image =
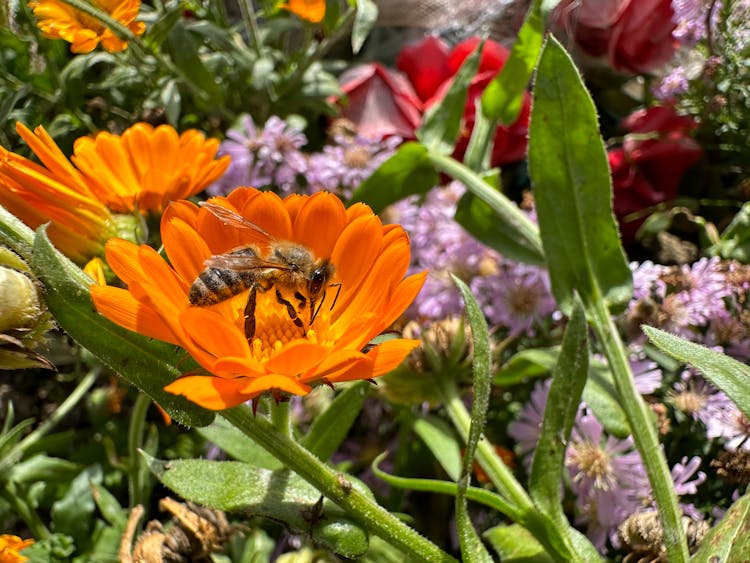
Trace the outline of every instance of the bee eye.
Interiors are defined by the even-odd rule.
[[[314,270],[311,276],[309,284],[309,291],[310,295],[317,295],[321,291],[322,287],[326,280],[326,275],[324,271],[320,268]]]

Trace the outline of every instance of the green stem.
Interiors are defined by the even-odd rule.
[[[291,438],[292,434],[290,415],[290,401],[281,401],[271,406],[271,421],[278,431],[286,436],[286,437]]]
[[[247,33],[252,41],[255,52],[258,58],[262,57],[262,42],[254,11],[249,0],[239,0],[238,4],[240,8],[242,20]]]
[[[544,547],[550,556],[561,562],[577,562],[584,563],[585,560],[574,544],[569,529],[559,527],[559,523],[541,513],[511,471],[498,456],[493,446],[486,438],[482,437],[477,445],[476,458],[499,493],[508,503],[508,517],[528,529]],[[469,435],[471,416],[460,397],[455,381],[447,374],[438,374],[437,379],[446,409],[454,425],[465,442]]]
[[[128,464],[128,477],[130,506],[135,506],[144,503],[145,499],[141,498],[142,494],[145,489],[144,480],[146,477],[146,469],[144,465],[143,459],[138,450],[142,446],[145,427],[145,421],[148,408],[151,402],[151,398],[143,392],[139,392],[130,417],[130,423],[128,431],[128,438],[127,447],[129,463]]]
[[[22,519],[29,528],[33,536],[37,540],[41,540],[50,536],[50,532],[34,509],[19,495],[11,483],[6,483],[0,490],[0,494],[11,507],[13,512]]]
[[[688,562],[689,553],[681,522],[681,513],[667,462],[662,452],[652,414],[636,389],[627,355],[604,299],[598,298],[587,308],[594,329],[603,347],[612,371],[622,406],[628,419],[634,441],[643,461],[659,511],[664,532],[664,542],[667,552],[667,559],[672,563]]]
[[[25,451],[31,447],[52,430],[77,404],[86,394],[95,382],[100,372],[100,368],[96,367],[87,373],[81,380],[73,391],[47,419],[40,423],[38,427],[10,449],[0,462],[0,475],[22,458]]]
[[[457,561],[375,502],[342,481],[341,475],[323,463],[310,452],[293,440],[279,431],[272,423],[261,417],[254,417],[249,408],[243,405],[222,412],[222,416],[308,482],[317,488],[320,492],[354,516],[363,526],[417,561],[449,563]]]

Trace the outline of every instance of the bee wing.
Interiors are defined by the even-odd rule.
[[[233,211],[225,207],[209,202],[205,201],[200,203],[201,207],[205,208],[225,225],[242,230],[245,234],[245,238],[249,238],[248,243],[268,247],[272,243],[276,241],[275,237],[259,226]]]
[[[258,255],[257,251],[251,246],[249,247],[241,247],[224,254],[216,255],[209,257],[204,263],[206,267],[213,268],[237,271],[245,271],[271,268],[279,270],[289,270],[290,268],[275,262],[269,261]]]

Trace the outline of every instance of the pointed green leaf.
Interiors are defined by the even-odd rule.
[[[698,550],[691,559],[691,563],[740,563],[750,561],[750,536],[747,531],[750,527],[750,494],[745,494],[733,504],[716,526],[704,537]]]
[[[356,0],[356,12],[353,26],[351,34],[352,53],[357,54],[360,50],[377,19],[378,13],[378,6],[371,0]]]
[[[197,103],[215,108],[223,105],[223,93],[213,74],[208,70],[200,56],[198,48],[198,42],[195,37],[188,32],[185,26],[181,21],[177,21],[171,29],[167,37],[166,45],[174,63],[181,72],[182,76],[190,86],[200,94],[196,98]]]
[[[469,485],[475,451],[485,427],[491,387],[491,355],[489,333],[485,317],[471,291],[466,284],[457,277],[452,275],[453,280],[460,292],[464,301],[466,317],[471,329],[473,345],[473,397],[471,415],[471,421],[456,498],[456,517],[458,534],[463,560],[469,563],[478,562],[492,563],[492,559],[478,535],[469,518],[467,502],[467,490]]]
[[[417,138],[429,148],[438,153],[447,155],[453,152],[456,139],[460,129],[465,109],[469,86],[479,67],[480,57],[483,46],[483,41],[463,63],[453,78],[450,86],[444,97],[425,112],[422,123],[416,134]]]
[[[349,558],[359,557],[368,550],[368,533],[346,516],[340,508],[326,499],[321,503],[321,493],[290,470],[269,471],[240,462],[226,461],[222,462],[196,459],[161,461],[141,452],[152,471],[163,484],[184,498],[210,507],[227,511],[240,510],[282,522],[294,530],[310,534],[314,540],[322,543],[335,552]],[[356,480],[351,481],[357,487]]]
[[[400,146],[396,153],[386,161],[356,189],[351,199],[351,203],[360,202],[367,203],[375,213],[381,212],[385,207],[410,195],[417,194],[423,194],[438,184],[439,178],[437,173],[428,158],[428,149],[421,144],[413,142],[409,142]]]
[[[360,381],[350,385],[340,393],[336,397],[326,410],[314,419],[309,431],[302,442],[304,446],[320,459],[325,461],[336,451],[346,437],[352,425],[360,412],[371,385],[368,381]]]
[[[724,392],[737,406],[746,418],[750,419],[750,367],[728,356],[700,345],[649,326],[642,326],[644,331],[653,344],[671,356],[696,368],[709,381]]]
[[[559,526],[568,527],[568,522],[563,512],[560,483],[564,481],[563,477],[565,452],[587,378],[589,350],[588,343],[588,328],[582,304],[576,295],[573,311],[566,327],[561,348],[556,363],[545,409],[541,434],[534,452],[529,483],[530,495],[540,510],[556,521]]]
[[[241,461],[265,469],[274,470],[282,468],[283,464],[254,441],[250,439],[243,433],[219,415],[211,425],[196,429],[199,435],[215,444],[237,461]]]
[[[427,157],[437,170],[446,174],[459,181],[475,196],[487,206],[472,203],[469,211],[471,217],[464,216],[464,223],[468,225],[471,220],[481,221],[477,233],[487,233],[487,240],[494,242],[494,247],[508,257],[521,262],[542,266],[545,262],[544,254],[538,228],[519,207],[474,171],[450,157],[431,152]]]
[[[616,224],[612,211],[612,191],[607,156],[599,133],[595,107],[573,62],[556,39],[551,36],[546,41],[539,63],[534,88],[529,138],[529,171],[533,186],[540,231],[551,278],[553,292],[562,310],[569,313],[573,302],[573,291],[577,289],[586,307],[603,297],[609,306],[627,303],[632,291],[632,277],[619,241]]]
[[[517,524],[497,526],[486,531],[484,536],[498,554],[503,562],[516,563],[551,563],[555,560],[546,552],[544,548],[527,529]]]
[[[94,282],[74,264],[53,247],[46,235],[46,227],[42,226],[38,231],[34,241],[32,264],[32,269],[45,286],[45,299],[48,307],[58,323],[77,343],[86,348],[100,361],[147,394],[167,411],[176,421],[188,426],[204,426],[213,420],[214,414],[190,402],[186,398],[165,392],[163,388],[181,375],[190,366],[186,361],[186,353],[170,345],[147,338],[116,325],[95,311],[90,296],[89,287]]]
[[[415,433],[422,439],[451,479],[457,482],[460,477],[461,469],[461,453],[459,443],[451,427],[442,419],[435,416],[426,415],[415,419],[413,426]]]
[[[30,260],[34,238],[34,231],[32,230],[7,210],[4,206],[0,205],[0,244],[5,245],[26,260]]]
[[[509,56],[502,68],[485,90],[482,96],[482,111],[489,119],[498,120],[501,124],[509,125],[515,122],[522,108],[523,95],[529,82],[541,50],[544,30],[544,24],[541,11],[541,0],[535,0],[529,10],[523,25],[520,29]]]

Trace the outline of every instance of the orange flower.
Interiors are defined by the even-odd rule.
[[[325,17],[326,4],[325,0],[289,0],[289,1],[279,5],[279,7],[287,10],[295,14],[302,19],[315,23],[319,23]]]
[[[104,241],[116,234],[114,219],[107,208],[94,194],[87,179],[72,165],[41,125],[33,133],[22,124],[17,122],[16,129],[44,165],[40,165],[0,147],[0,203],[30,227],[34,229],[47,222],[52,222],[48,232],[51,239],[67,256],[80,263],[95,255],[103,253]]]
[[[183,376],[165,388],[171,393],[184,395],[197,404],[216,410],[234,406],[268,391],[307,394],[313,384],[373,378],[394,369],[417,344],[418,340],[392,339],[368,349],[368,343],[396,320],[416,296],[424,281],[426,273],[404,277],[410,262],[409,240],[402,227],[383,224],[364,203],[345,209],[336,197],[323,191],[312,196],[293,195],[281,200],[276,194],[239,187],[225,198],[214,198],[209,201],[237,212],[281,241],[302,245],[318,258],[329,259],[336,269],[327,290],[320,300],[316,315],[297,307],[301,328],[290,318],[300,296],[281,295],[289,304],[281,303],[274,290],[256,292],[255,331],[249,343],[245,330],[245,311],[249,290],[210,306],[192,306],[189,300],[190,287],[205,267],[206,259],[258,241],[257,232],[226,224],[206,207],[200,208],[186,200],[169,205],[162,218],[161,233],[169,264],[153,249],[113,238],[106,246],[106,256],[111,269],[128,285],[128,289],[94,286],[90,289],[96,308],[111,320],[134,331],[184,347],[209,374]],[[263,257],[269,249],[256,248]]]
[[[71,51],[75,53],[89,53],[101,42],[104,49],[110,52],[118,52],[127,48],[127,41],[122,40],[100,21],[60,0],[34,0],[28,3],[38,20],[37,25],[46,38],[62,39],[71,43]],[[145,23],[134,21],[140,10],[140,0],[92,0],[92,4],[128,28],[136,35],[141,35],[145,30]]]
[[[35,542],[33,539],[28,539],[24,540],[17,536],[6,534],[2,534],[0,537],[0,563],[23,563],[29,559],[17,553]]]
[[[71,160],[88,178],[92,189],[99,199],[116,212],[130,212],[134,210],[161,212],[169,201],[187,198],[201,191],[225,172],[231,159],[227,156],[214,160],[220,144],[216,139],[205,139],[202,133],[194,129],[188,130],[179,135],[172,126],[162,125],[155,128],[146,123],[137,123],[118,136],[107,132],[100,132],[94,137],[83,137],[76,140]]]

